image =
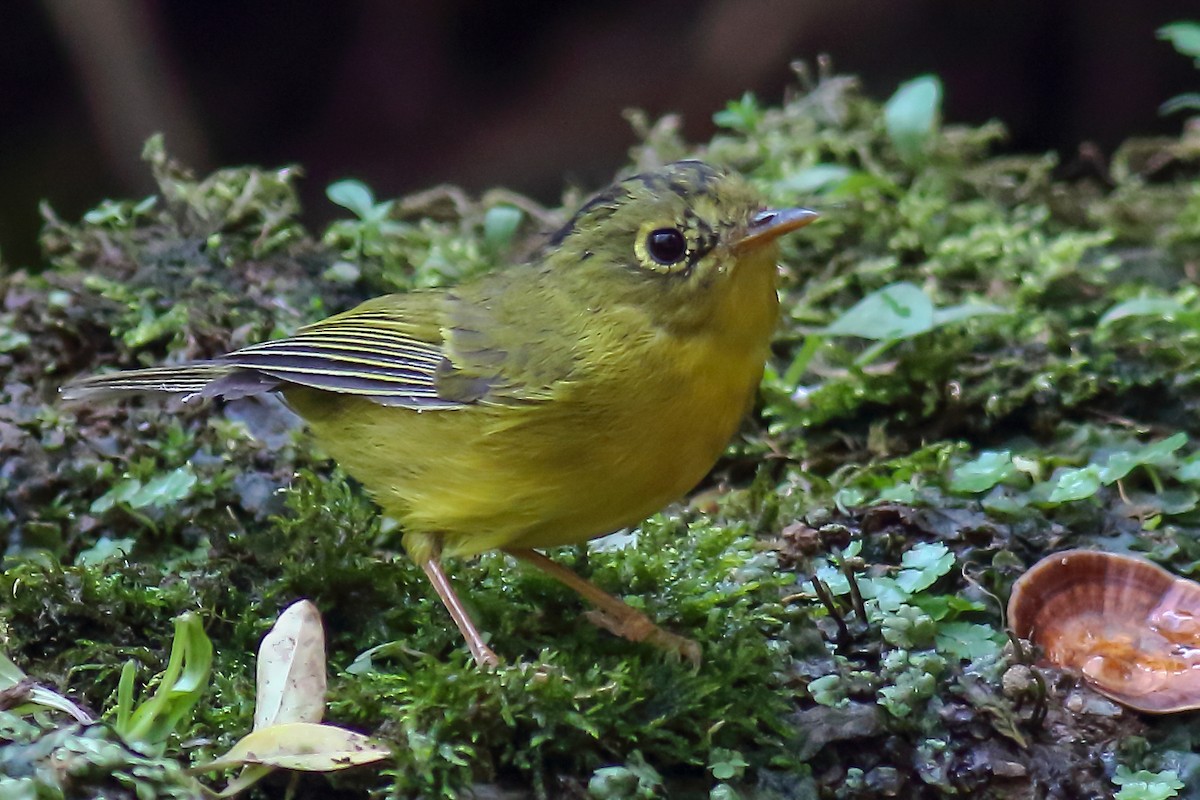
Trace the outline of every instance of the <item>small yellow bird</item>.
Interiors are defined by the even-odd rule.
[[[694,487],[717,460],[754,398],[777,319],[777,238],[816,219],[809,209],[766,210],[758,193],[739,177],[696,161],[683,161],[618,182],[588,201],[532,261],[451,287],[384,296],[299,330],[291,337],[252,345],[209,361],[85,377],[63,388],[64,399],[82,400],[137,391],[231,398],[277,390],[310,427],[318,442],[403,526],[405,549],[426,573],[481,667],[498,664],[441,567],[441,555],[466,556],[497,548],[548,572],[598,607],[589,618],[618,635],[655,644],[698,662],[698,644],[657,627],[646,616],[533,549],[578,543],[639,522]]]

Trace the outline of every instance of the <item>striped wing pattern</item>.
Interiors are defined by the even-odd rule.
[[[304,328],[292,337],[252,345],[218,359],[218,363],[229,365],[240,371],[253,371],[287,383],[343,394],[359,395],[382,405],[429,409],[457,408],[464,404],[438,394],[438,376],[451,368],[439,345],[416,339],[388,326],[376,324],[357,316],[328,321]]]
[[[283,383],[365,398],[382,405],[424,410],[459,409],[478,398],[445,388],[439,393],[439,381],[456,374],[441,345],[415,336],[411,322],[393,309],[359,308],[303,328],[291,337],[251,345],[211,361],[90,376],[70,384],[61,391],[65,400],[93,399],[105,396],[142,392],[182,394],[188,396],[234,398],[279,389]],[[429,336],[428,325],[419,332]]]

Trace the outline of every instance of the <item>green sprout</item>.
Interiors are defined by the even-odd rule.
[[[114,728],[124,741],[132,747],[143,752],[160,754],[165,749],[168,737],[179,732],[207,687],[212,664],[213,648],[197,614],[189,612],[177,617],[168,664],[153,695],[135,706],[134,685],[137,663],[128,660],[122,671],[118,688]]]

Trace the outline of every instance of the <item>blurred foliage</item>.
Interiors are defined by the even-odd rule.
[[[74,224],[45,209],[44,270],[0,277],[0,539],[4,544],[0,645],[33,681],[51,686],[102,717],[92,726],[0,713],[0,760],[11,797],[190,796],[182,766],[212,762],[250,728],[254,697],[253,652],[277,611],[301,596],[315,601],[326,622],[331,670],[329,720],[390,744],[391,765],[295,779],[291,796],[454,796],[470,790],[621,798],[707,792],[712,797],[1006,796],[1112,794],[1114,764],[1194,781],[1188,743],[1166,723],[1075,700],[1089,693],[1005,641],[1000,602],[1021,569],[1049,551],[1078,545],[1141,551],[1185,574],[1200,573],[1200,424],[1200,291],[1200,139],[1132,141],[1091,173],[1066,180],[1052,156],[990,156],[1003,126],[964,128],[941,119],[941,86],[930,75],[908,83],[883,105],[859,93],[855,79],[797,66],[798,85],[775,107],[747,94],[714,116],[722,132],[704,146],[682,141],[677,120],[630,115],[639,137],[630,171],[695,156],[742,171],[776,204],[817,206],[822,221],[783,243],[782,322],[753,419],[691,502],[650,518],[632,534],[558,552],[555,556],[705,648],[699,671],[578,623],[581,604],[569,591],[495,553],[452,566],[466,600],[508,665],[479,673],[420,572],[399,553],[399,531],[305,436],[280,402],[246,398],[210,410],[140,400],[81,408],[58,404],[56,387],[80,372],[202,358],[288,331],[375,294],[450,282],[528,255],[582,197],[569,191],[557,210],[499,190],[474,200],[452,186],[382,202],[356,181],[332,185],[328,196],[351,214],[315,237],[299,223],[293,170],[230,169],[195,179],[151,140],[146,154],[161,191],[140,201],[108,201]],[[175,618],[200,619],[214,649],[206,692],[160,737],[162,757],[131,749],[114,726],[126,663],[164,674]],[[273,775],[252,791],[278,797],[285,788]]]
[[[1159,38],[1169,41],[1179,54],[1193,59],[1193,63],[1200,69],[1200,22],[1190,21],[1173,23],[1162,27],[1157,31]],[[1200,93],[1191,92],[1171,98],[1160,106],[1160,113],[1167,114],[1185,110],[1200,111]]]

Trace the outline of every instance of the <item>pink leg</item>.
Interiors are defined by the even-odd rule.
[[[500,659],[484,642],[477,628],[459,599],[438,560],[435,557],[421,563],[422,568],[463,636],[478,666],[482,668],[492,668],[500,665]]]
[[[534,549],[514,548],[505,548],[504,552],[538,568],[577,592],[597,608],[585,614],[590,621],[616,635],[634,642],[645,641],[667,651],[685,658],[698,667],[701,660],[701,647],[694,641],[663,630],[642,613]]]

